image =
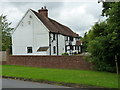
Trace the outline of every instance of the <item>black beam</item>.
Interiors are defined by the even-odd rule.
[[[51,56],[51,34],[50,36],[51,33],[49,31],[49,52]]]
[[[58,44],[58,33],[57,35],[57,55],[59,55],[59,51]]]

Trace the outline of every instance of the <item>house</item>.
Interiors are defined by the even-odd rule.
[[[12,51],[13,55],[60,55],[65,52],[70,54],[75,53],[80,53],[81,51],[79,41],[79,35],[75,33],[69,28],[66,26],[61,24],[54,20],[49,18],[48,15],[48,11],[45,6],[43,9],[43,7],[37,12],[31,9],[28,10],[16,27],[12,35]]]

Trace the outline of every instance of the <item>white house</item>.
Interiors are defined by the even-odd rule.
[[[50,19],[48,16],[48,11],[45,6],[43,9],[43,7],[37,12],[31,9],[29,9],[21,20],[16,27],[12,35],[12,51],[13,55],[61,55],[61,54],[66,52],[70,54],[74,53],[78,53],[81,52],[80,44],[79,39],[79,35],[75,33],[69,28],[66,26],[59,23],[54,20]]]

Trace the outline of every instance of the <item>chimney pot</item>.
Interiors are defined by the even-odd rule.
[[[43,6],[42,8],[38,10],[38,13],[46,17],[48,17],[48,9],[47,11],[46,7],[45,5],[43,9]]]
[[[44,6],[44,9],[46,9],[46,6]]]

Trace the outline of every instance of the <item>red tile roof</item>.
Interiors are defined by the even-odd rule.
[[[66,26],[59,23],[54,20],[44,16],[33,10],[31,10],[38,18],[39,19],[41,20],[43,24],[47,27],[50,32],[56,33],[60,33],[60,34],[69,36],[74,37],[79,37],[79,35],[73,32],[71,29]]]
[[[47,51],[49,47],[40,47],[37,51],[37,52],[42,51]]]
[[[82,41],[78,40],[77,42],[76,40],[76,45],[78,45],[78,46],[82,44]]]

